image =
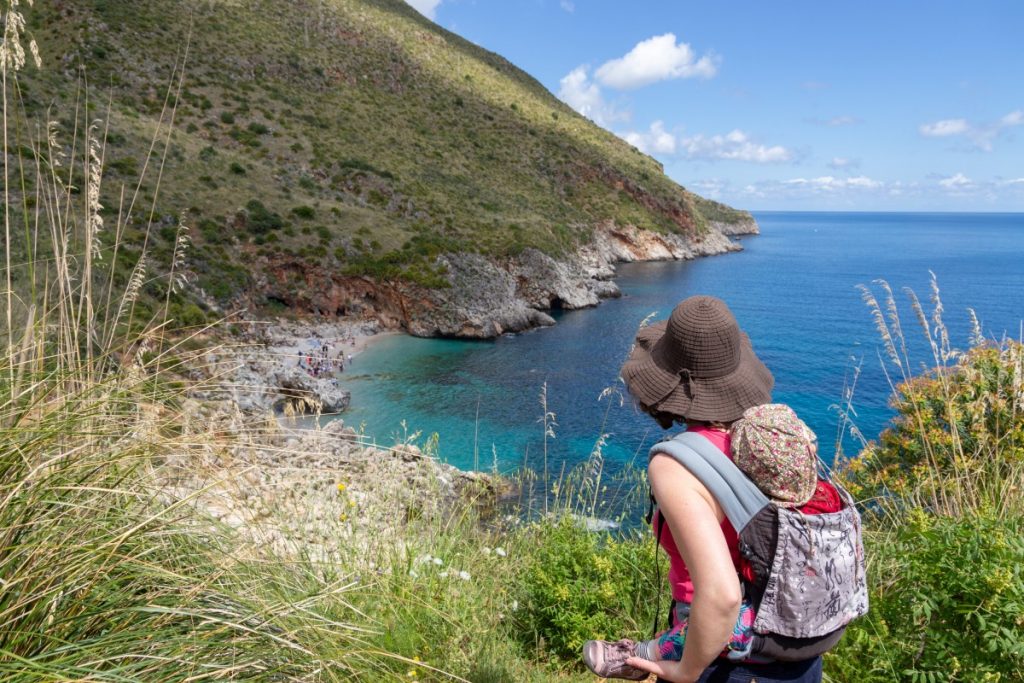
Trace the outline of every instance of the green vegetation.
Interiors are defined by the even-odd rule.
[[[894,375],[902,380],[894,388],[892,404],[898,414],[877,443],[868,443],[857,457],[841,463],[840,476],[866,507],[865,526],[871,588],[871,612],[851,626],[839,650],[829,657],[827,669],[839,680],[876,681],[1017,681],[1024,670],[1024,471],[1024,346],[1015,341],[985,342],[975,324],[974,347],[965,353],[951,348],[938,289],[933,280],[933,311],[927,313],[915,297],[910,298],[914,313],[931,346],[933,370],[913,377],[896,303],[888,286],[883,283],[885,298],[882,307],[868,289],[864,296],[873,312]]]
[[[527,533],[534,546],[517,583],[523,596],[523,629],[519,635],[526,645],[570,666],[578,663],[584,642],[590,639],[616,640],[626,634],[640,634],[653,623],[657,608],[656,597],[664,592],[655,580],[657,558],[654,543],[642,535],[621,538],[605,533],[586,532],[574,516],[558,516],[535,524]]]
[[[260,201],[253,199],[246,204],[247,215],[245,220],[245,224],[248,231],[255,235],[262,235],[268,232],[284,227],[284,221],[280,215],[271,211]]]
[[[952,518],[915,509],[897,524],[874,529],[867,548],[871,562],[872,577],[871,612],[850,628],[837,652],[829,657],[827,671],[839,681],[1019,681],[1024,667],[1024,570],[1024,520],[1019,512],[1004,520],[987,511]]]
[[[178,107],[194,107],[222,145],[238,117],[266,155],[240,145],[218,152],[214,146],[153,123],[168,110],[145,89],[128,90],[125,73],[105,71],[118,97],[105,134],[89,104],[54,126],[27,125],[43,112],[39,101],[17,98],[20,64],[4,61],[2,103],[8,124],[4,194],[4,313],[0,321],[0,678],[6,681],[420,680],[519,681],[593,681],[581,668],[577,648],[586,637],[644,637],[657,605],[658,561],[645,531],[589,531],[586,520],[633,515],[643,494],[642,473],[604,482],[600,450],[563,480],[521,473],[523,522],[499,523],[470,504],[452,515],[395,518],[385,539],[344,538],[342,520],[331,521],[343,548],[331,561],[254,542],[191,502],[168,494],[167,468],[177,459],[206,468],[249,438],[215,430],[191,413],[185,377],[212,342],[201,329],[211,316],[185,284],[225,298],[245,287],[251,271],[231,257],[250,238],[333,256],[355,269],[431,283],[441,280],[434,258],[463,244],[461,202],[473,202],[515,241],[478,244],[482,251],[531,243],[559,249],[585,237],[573,221],[536,223],[528,195],[515,195],[530,179],[508,176],[509,194],[487,195],[472,172],[461,177],[467,192],[445,195],[455,185],[443,172],[428,184],[429,168],[344,146],[331,175],[302,173],[287,198],[256,190],[271,177],[270,155],[320,148],[319,138],[302,145],[276,137],[279,127],[310,135],[330,127],[328,114],[282,84],[262,100],[253,81],[217,81],[209,65],[173,98]],[[966,354],[950,349],[936,287],[932,312],[912,303],[933,351],[933,371],[914,378],[891,292],[882,306],[868,296],[896,378],[893,427],[856,456],[839,462],[839,475],[864,502],[872,607],[826,660],[827,681],[1016,681],[1024,668],[1024,393],[1024,350],[1019,342],[979,342]],[[397,81],[367,67],[381,91],[444,81],[446,73],[507,88],[490,106],[478,90],[462,90],[454,107],[496,126],[526,125],[502,112],[518,112],[538,134],[575,146],[577,169],[604,143],[609,154],[633,154],[563,108],[544,110],[537,85],[510,66],[426,24],[402,4],[365,2],[366,26],[351,36],[338,26],[327,41],[378,40],[381,17],[396,18],[396,63],[447,40],[457,47],[446,70],[398,73]],[[126,27],[123,34],[67,33],[95,68],[144,37],[181,38],[179,9],[95,0],[58,17],[44,5],[29,13],[29,26],[55,43],[54,25],[95,16]],[[399,186],[440,211],[402,223],[362,207],[371,189],[385,196]],[[250,65],[272,79],[276,72],[346,80],[309,55],[286,51]],[[111,159],[117,175],[144,174],[138,190],[128,178],[123,203],[105,200],[103,158]],[[267,4],[266,39],[303,34],[288,11]],[[203,5],[195,9],[230,42],[235,24],[219,18],[233,9]],[[293,112],[266,129],[249,127],[255,110],[268,121],[278,105]],[[244,159],[254,172],[229,179],[225,157]],[[166,138],[166,158],[144,154],[143,135],[153,144]],[[338,219],[337,225],[291,227],[282,216],[304,221]],[[7,14],[6,55],[22,36]],[[64,76],[44,71],[32,78],[60,88]],[[476,133],[486,154],[498,154],[497,139]],[[152,170],[164,164],[175,181],[159,186]],[[581,184],[572,192],[598,200],[597,185]],[[620,168],[642,169],[654,163],[638,156]],[[728,209],[710,206],[703,215],[712,221]],[[237,16],[246,31],[262,18]],[[545,405],[540,427],[547,433],[552,421]],[[541,120],[570,127],[552,132]],[[200,34],[199,47],[219,52]]]
[[[110,149],[108,171],[126,179],[154,161],[150,143],[157,138],[156,155],[167,145],[162,174],[145,173],[142,195],[155,196],[158,175],[163,186],[161,212],[175,216],[192,207],[203,217],[235,213],[249,198],[257,198],[270,215],[288,216],[294,206],[312,206],[339,246],[321,252],[300,235],[277,234],[277,254],[304,253],[304,258],[337,271],[407,278],[428,286],[439,286],[436,265],[402,246],[416,236],[498,257],[534,248],[559,256],[588,241],[595,224],[609,219],[655,230],[700,236],[709,220],[740,220],[749,216],[699,199],[668,179],[657,162],[580,116],[512,64],[425,20],[402,0],[330,0],[320,3],[169,3],[156,0],[75,0],[62,3],[40,2],[25,15],[47,63],[69,65],[24,75],[26,113],[73,112],[85,97],[90,102],[78,121],[102,119]],[[214,271],[240,264],[251,270],[273,267],[276,256],[258,256],[272,228],[248,230],[236,221],[223,224],[234,245],[223,258],[198,234],[192,248]],[[359,228],[368,228],[380,245],[370,257],[350,248]],[[110,182],[104,189],[103,205],[117,206],[120,187]],[[144,229],[141,211],[130,219],[129,231]],[[74,121],[60,118],[60,133],[70,135]],[[78,73],[85,73],[94,91],[83,93]],[[173,121],[173,134],[165,138],[168,121]]]

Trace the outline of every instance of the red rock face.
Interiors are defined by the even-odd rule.
[[[266,266],[267,279],[259,292],[268,299],[279,302],[296,311],[319,315],[360,317],[379,320],[383,327],[391,329],[409,329],[411,311],[433,307],[431,303],[416,286],[405,283],[378,282],[366,277],[340,275],[320,266],[297,259],[276,259]]]
[[[582,173],[582,177],[598,178],[612,188],[626,193],[636,202],[652,213],[666,216],[675,224],[680,233],[691,238],[696,238],[696,227],[692,216],[693,210],[686,203],[685,195],[681,192],[678,201],[654,196],[644,188],[612,168],[604,167],[593,169],[589,168]]]

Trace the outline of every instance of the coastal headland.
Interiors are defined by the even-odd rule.
[[[621,296],[613,279],[615,262],[682,260],[727,253],[742,248],[731,236],[758,234],[758,225],[751,216],[731,223],[713,222],[699,239],[671,233],[663,234],[632,226],[620,227],[609,221],[596,226],[592,241],[560,260],[532,248],[517,256],[499,259],[469,252],[444,254],[437,259],[444,269],[445,286],[429,288],[402,281],[382,281],[370,277],[346,276],[297,259],[280,262],[257,284],[267,298],[284,302],[294,310],[332,317],[336,314],[371,321],[382,329],[403,331],[416,336],[436,336],[483,339],[555,323],[548,313],[558,309],[579,309],[597,305],[601,299]],[[302,280],[306,286],[298,290],[290,284]]]

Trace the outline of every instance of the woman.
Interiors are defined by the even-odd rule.
[[[732,635],[742,597],[739,576],[738,536],[708,489],[675,459],[657,454],[650,460],[648,473],[652,491],[667,527],[658,540],[670,557],[669,579],[679,615],[689,614],[686,642],[681,661],[652,661],[635,657],[627,658],[626,665],[658,675],[660,680],[682,683],[725,683],[755,681],[762,683],[818,683],[821,679],[821,657],[801,662],[741,663],[719,657]],[[703,435],[727,457],[731,457],[729,427],[748,408],[770,402],[773,376],[754,353],[747,335],[741,332],[726,303],[713,297],[699,296],[684,300],[673,311],[668,320],[639,330],[636,346],[620,372],[629,392],[664,429],[683,422],[689,431]]]

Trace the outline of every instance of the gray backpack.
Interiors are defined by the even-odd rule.
[[[754,580],[740,579],[746,597],[751,600],[756,613],[752,656],[784,661],[799,661],[820,655],[838,644],[848,623],[869,610],[860,516],[849,493],[834,483],[844,505],[839,512],[811,515],[774,505],[722,452],[703,436],[685,432],[652,447],[650,455],[667,454],[681,463],[709,489],[738,533],[740,553],[751,565]]]

